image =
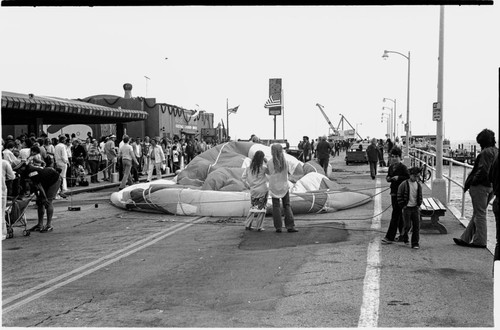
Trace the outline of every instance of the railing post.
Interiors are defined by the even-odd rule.
[[[461,218],[464,219],[465,207],[465,192],[463,188],[462,190],[462,197],[461,214]],[[463,178],[462,182],[465,183],[466,177],[466,166],[463,166]]]
[[[448,204],[451,200],[451,182],[450,178],[452,178],[452,168],[453,164],[450,160],[448,164],[449,169],[448,174],[448,196],[447,198]]]

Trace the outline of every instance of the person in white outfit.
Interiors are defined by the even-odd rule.
[[[153,170],[155,167],[156,169],[156,175],[158,180],[161,179],[161,164],[165,161],[165,157],[164,153],[162,149],[157,143],[156,139],[152,138],[154,139],[151,139],[151,145],[149,149],[148,157],[150,161],[149,162],[147,181],[150,182],[152,178]]]
[[[66,136],[59,136],[59,143],[55,147],[54,152],[54,156],[56,167],[62,169],[60,174],[62,178],[62,191],[65,192],[68,190],[66,176],[67,171],[69,163],[69,159],[68,157],[66,143],[65,145],[66,140]]]

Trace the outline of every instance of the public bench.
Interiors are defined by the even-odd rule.
[[[446,211],[446,207],[437,199],[432,197],[423,198],[422,206],[420,206],[421,222],[421,229],[434,229],[438,230],[440,234],[447,234],[447,230],[445,226],[439,222],[439,217],[444,216]],[[430,218],[430,220],[424,219],[425,218]]]

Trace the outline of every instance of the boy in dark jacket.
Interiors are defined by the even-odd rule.
[[[412,228],[411,247],[415,249],[419,249],[420,210],[420,206],[423,200],[421,184],[418,181],[418,176],[421,170],[417,167],[413,167],[409,169],[410,178],[401,183],[398,189],[397,198],[399,206],[403,209],[404,231],[402,239],[406,245],[408,242],[408,235],[410,228]]]
[[[401,237],[395,239],[396,232],[399,230],[401,236],[403,232],[403,226],[402,211],[397,200],[397,194],[398,188],[401,183],[409,178],[408,169],[401,161],[402,151],[398,148],[393,148],[391,151],[392,162],[389,168],[386,179],[390,184],[390,193],[391,197],[392,213],[389,227],[385,236],[382,240],[382,243],[387,244],[392,244],[395,240],[399,241]]]

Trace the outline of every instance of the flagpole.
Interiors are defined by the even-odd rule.
[[[281,89],[282,108],[283,124],[283,141],[285,138],[285,123],[284,106],[284,98],[283,89]]]
[[[228,108],[229,110],[228,105],[228,97],[226,100],[226,114],[227,118],[226,125],[227,123],[227,128],[226,133],[227,131],[226,138],[229,142],[229,115]]]

